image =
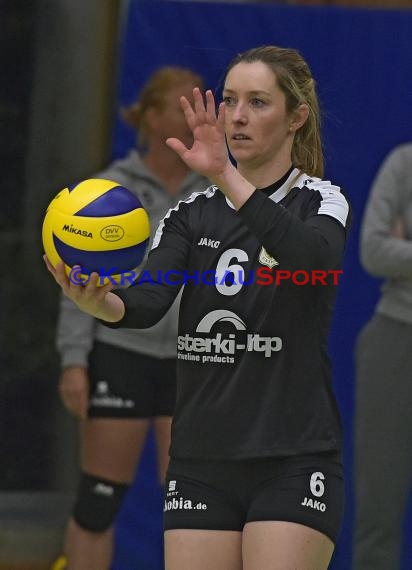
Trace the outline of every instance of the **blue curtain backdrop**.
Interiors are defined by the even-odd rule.
[[[354,505],[352,482],[352,435],[354,375],[353,348],[358,331],[370,316],[378,296],[380,283],[366,274],[359,265],[358,254],[359,225],[372,179],[383,158],[393,146],[412,139],[412,52],[410,46],[412,27],[412,11],[400,11],[271,5],[162,2],[144,2],[131,0],[123,44],[119,90],[119,106],[133,102],[141,85],[158,66],[172,63],[188,66],[205,75],[207,87],[219,92],[221,77],[227,63],[238,52],[254,46],[270,43],[298,49],[309,63],[316,79],[324,116],[324,136],[326,159],[326,176],[345,189],[353,205],[354,221],[341,283],[330,342],[335,374],[335,389],[342,413],[345,435],[345,460],[348,472],[346,513],[343,527],[332,565],[333,570],[349,570],[351,566],[351,548]],[[162,566],[161,519],[162,491],[157,487],[153,441],[149,440],[141,468],[118,521],[114,570],[159,570]],[[113,155],[121,157],[134,143],[134,133],[116,120]],[[405,545],[404,568],[412,568],[411,546]],[[407,530],[412,528],[409,516]]]

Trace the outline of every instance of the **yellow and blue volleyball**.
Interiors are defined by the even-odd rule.
[[[125,275],[133,274],[144,259],[150,239],[150,225],[147,213],[140,201],[131,191],[114,181],[102,179],[89,179],[67,187],[58,193],[48,206],[42,228],[42,237],[44,250],[53,267],[62,260],[65,265],[66,272],[69,276],[74,266],[81,266],[81,274],[76,277],[81,282],[86,282],[92,272],[97,272],[102,278],[102,282],[113,281],[123,284]]]

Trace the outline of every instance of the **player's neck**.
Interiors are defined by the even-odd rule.
[[[267,161],[263,160],[258,157],[249,163],[238,163],[237,167],[242,176],[257,188],[264,188],[269,186],[278,180],[280,180],[290,168],[292,163],[291,160],[290,152],[288,153],[281,153]]]
[[[152,148],[143,156],[143,162],[148,170],[160,180],[169,194],[174,195],[180,191],[182,183],[190,170],[187,166],[178,156],[174,151],[163,145],[156,148]]]

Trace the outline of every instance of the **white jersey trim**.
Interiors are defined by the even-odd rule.
[[[158,246],[162,236],[165,224],[165,220],[170,217],[171,213],[174,211],[178,211],[182,203],[189,203],[193,202],[200,196],[204,196],[207,198],[212,198],[218,189],[216,185],[211,185],[204,191],[197,192],[193,192],[188,198],[184,200],[180,200],[174,208],[171,208],[160,222],[154,237],[152,245],[150,252]]]
[[[349,212],[349,206],[346,199],[340,191],[340,187],[332,184],[331,181],[321,179],[317,177],[311,177],[306,174],[301,172],[295,168],[283,185],[270,196],[273,201],[278,202],[284,198],[292,188],[306,188],[320,193],[321,197],[321,201],[318,214],[329,215],[341,223],[345,228]]]

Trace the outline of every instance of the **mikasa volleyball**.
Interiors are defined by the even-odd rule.
[[[74,266],[80,266],[81,270],[76,277],[78,284],[86,283],[92,272],[97,272],[102,277],[101,284],[109,280],[124,285],[124,276],[136,271],[145,256],[150,236],[150,227],[148,215],[138,198],[126,188],[113,181],[104,179],[88,179],[67,187],[60,191],[48,206],[42,228],[43,249],[54,268],[60,260],[64,261],[66,272],[70,277]]]

